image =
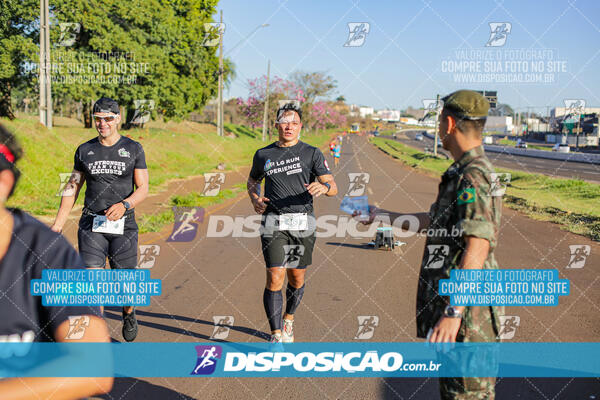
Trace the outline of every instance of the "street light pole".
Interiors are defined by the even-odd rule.
[[[218,82],[217,111],[217,130],[218,136],[224,136],[224,115],[223,92],[223,76],[224,72],[223,63],[223,29],[219,29],[219,59]],[[246,37],[239,42],[228,51],[228,54],[234,49],[247,40],[259,29],[263,27],[269,26],[269,24],[262,24],[257,27]],[[223,12],[221,9],[220,14],[220,23],[223,24]]]
[[[439,104],[440,98],[439,93],[436,98],[436,102],[435,105],[436,109],[436,113],[434,137],[434,156],[438,157],[437,156],[438,152],[437,153],[438,137],[438,131],[439,115],[440,109]]]
[[[39,74],[40,91],[39,95],[40,99],[39,102],[40,122],[49,129],[52,128],[52,98],[51,93],[50,66],[50,49],[49,26],[49,8],[48,0],[40,0],[40,51]]]
[[[218,82],[218,93],[217,120],[217,130],[218,136],[224,136],[223,129],[223,64],[223,29],[219,29],[219,59]],[[220,27],[222,26],[223,20],[223,12],[221,9],[220,14]]]
[[[266,139],[266,135],[268,120],[269,95],[269,89],[270,67],[270,60],[268,60],[268,66],[266,80],[266,84],[265,101],[263,119],[262,139],[263,143]]]

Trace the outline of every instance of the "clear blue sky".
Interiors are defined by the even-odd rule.
[[[536,111],[545,111],[546,107],[563,106],[563,99],[585,98],[587,106],[600,106],[600,0],[564,1],[477,1],[453,2],[445,0],[424,1],[280,0],[222,0],[217,7],[223,10],[226,29],[224,40],[225,54],[235,63],[237,75],[225,97],[247,97],[247,80],[266,74],[267,60],[271,59],[271,74],[285,77],[295,70],[326,71],[338,81],[338,94],[344,95],[348,102],[382,108],[421,107],[422,100],[463,88],[498,91],[499,102],[507,103],[515,108],[538,107]],[[502,79],[520,79],[516,72],[506,72],[506,57],[520,49],[545,50],[544,71],[554,83],[475,83],[472,76],[458,77],[446,69],[462,60],[457,53],[459,49],[486,51],[469,59],[479,61],[482,72],[486,61],[489,68],[497,64],[487,57],[500,57]],[[371,28],[362,47],[343,47],[349,36],[349,22],[368,22]],[[509,22],[512,26],[503,47],[487,47],[491,22]],[[549,73],[547,62],[562,60],[567,72]],[[258,26],[265,23],[270,25],[256,31],[251,38],[232,49]],[[525,54],[527,69],[540,60]],[[466,79],[468,83],[460,82],[456,79]]]

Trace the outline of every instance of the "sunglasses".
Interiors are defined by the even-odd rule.
[[[96,123],[100,123],[102,121],[108,122],[106,123],[113,122],[116,118],[116,116],[104,116],[106,117],[98,116],[94,116],[94,119]]]
[[[281,126],[287,126],[298,127],[300,124],[300,122],[294,121],[290,122],[279,122],[277,123]]]

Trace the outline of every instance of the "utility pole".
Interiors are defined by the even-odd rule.
[[[223,68],[223,29],[221,29],[223,22],[223,12],[221,9],[220,14],[219,39],[219,60],[218,83],[218,95],[217,118],[217,130],[218,136],[224,136],[223,127],[224,122],[223,119]]]
[[[51,66],[50,61],[49,15],[48,4],[49,0],[40,0],[40,59],[39,66],[40,98],[39,102],[40,122],[49,129],[52,128],[52,106],[50,70]]]
[[[580,127],[581,113],[578,113],[577,127],[576,138],[576,151],[579,151],[579,143]]]
[[[438,133],[439,115],[440,109],[439,104],[440,98],[439,93],[436,98],[436,104],[435,102],[436,112],[435,126],[434,139],[434,156],[438,157],[437,156],[438,152],[437,151],[438,137]]]
[[[268,60],[268,66],[266,80],[266,84],[265,101],[263,119],[262,139],[263,143],[266,139],[266,136],[268,120],[269,97],[269,89],[270,67],[270,60]]]

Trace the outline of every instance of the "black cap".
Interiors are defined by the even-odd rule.
[[[298,115],[301,121],[302,119],[302,110],[299,101],[295,100],[287,101],[283,100],[281,101],[280,102],[279,107],[277,113],[277,120],[279,120],[284,113],[288,111],[295,111]]]
[[[120,114],[119,104],[114,100],[107,97],[103,97],[96,101],[93,107],[93,113],[109,113]]]

